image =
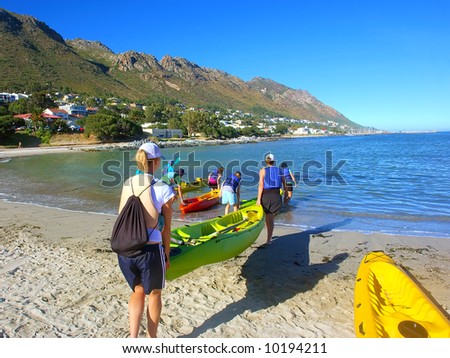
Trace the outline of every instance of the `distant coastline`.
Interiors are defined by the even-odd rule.
[[[5,162],[8,158],[44,154],[63,153],[69,151],[103,151],[123,149],[135,150],[144,142],[150,140],[148,139],[125,142],[117,142],[107,143],[103,142],[83,143],[72,142],[55,145],[39,146],[34,146],[18,148],[13,148],[4,146],[0,146],[0,159]],[[222,140],[220,139],[193,139],[173,140],[165,141],[163,140],[155,142],[162,148],[192,147],[201,146],[214,146],[219,145],[242,144],[266,142],[288,139],[307,138],[361,136],[370,136],[384,134],[403,134],[438,133],[442,131],[429,130],[427,131],[410,131],[371,133],[339,134],[290,135],[286,135],[275,137],[240,137],[233,139]]]

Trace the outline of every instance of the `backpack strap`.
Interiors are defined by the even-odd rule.
[[[149,185],[142,190],[139,195],[136,196],[139,197],[140,197],[142,193],[148,189],[150,187],[156,183],[156,180],[155,183],[152,183],[153,178],[154,180],[153,176],[151,176],[150,185]],[[135,196],[134,191],[132,180],[131,178],[130,182],[133,196]]]

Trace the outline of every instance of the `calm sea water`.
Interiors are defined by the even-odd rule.
[[[166,159],[180,157],[180,165],[188,171],[187,180],[206,176],[209,169],[218,164],[224,166],[228,174],[238,169],[243,172],[242,198],[247,199],[255,197],[257,192],[257,173],[262,164],[263,155],[270,150],[275,156],[278,164],[286,160],[294,172],[299,184],[295,189],[291,207],[277,217],[277,224],[305,229],[326,226],[330,229],[450,238],[450,132],[438,133],[302,138],[248,144],[162,149]],[[122,180],[135,171],[132,160],[135,151],[106,151],[102,152],[80,152],[13,158],[9,163],[0,163],[0,198],[11,201],[37,204],[71,210],[104,213],[116,213],[119,199]],[[205,212],[187,214],[183,217],[176,206],[175,220],[198,221],[222,214],[224,207],[220,205]],[[187,196],[198,196],[201,192],[190,192]]]

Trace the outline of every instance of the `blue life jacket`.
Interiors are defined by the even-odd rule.
[[[218,171],[217,169],[213,171],[212,170],[210,177],[210,179],[217,180],[218,176]]]
[[[241,178],[239,178],[235,175],[233,174],[224,181],[224,186],[230,186],[233,190],[234,193],[236,193],[237,188],[239,185]]]
[[[281,169],[275,166],[270,166],[265,168],[264,185],[264,189],[274,189],[278,188],[278,189],[282,187],[282,177],[283,173],[282,173]]]
[[[290,169],[287,167],[283,168],[282,169],[282,173],[285,178],[286,182],[292,182],[292,178],[290,173]]]

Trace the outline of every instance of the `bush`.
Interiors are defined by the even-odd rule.
[[[15,124],[14,119],[15,118],[10,115],[3,115],[5,116],[0,116],[0,138],[6,138],[12,136],[15,132]]]

